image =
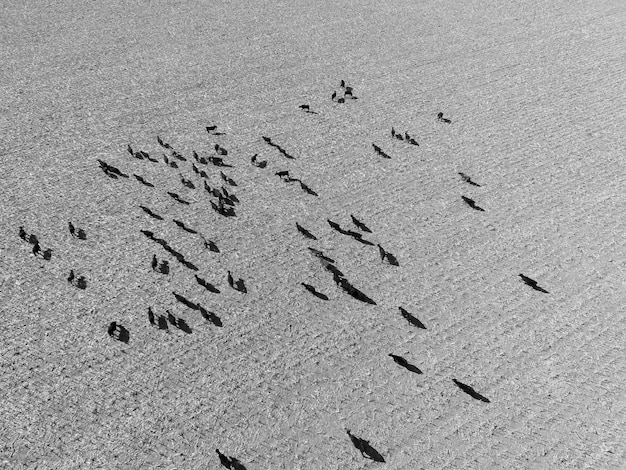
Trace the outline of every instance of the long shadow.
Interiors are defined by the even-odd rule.
[[[475,392],[474,388],[455,379],[452,379],[455,384],[463,391],[475,399],[486,403],[490,403],[490,400],[485,397],[476,391]]]
[[[263,140],[269,145],[275,148],[284,156],[289,159],[294,159],[296,158],[292,156],[277,144],[274,143],[270,138],[263,136],[262,135]]]
[[[285,158],[290,159],[295,159],[295,158],[282,148],[276,145],[275,147]]]
[[[231,456],[230,459],[231,469],[234,470],[247,470],[245,466],[237,459],[236,458]]]
[[[155,241],[154,232],[146,230],[140,230],[146,237],[154,241]]]
[[[222,195],[220,191],[216,188],[211,188],[211,190],[209,191],[214,197],[218,198],[218,199],[222,197]]]
[[[549,291],[548,291],[544,289],[539,286],[531,286],[533,289],[543,293],[549,294]]]
[[[463,181],[469,183],[469,184],[474,186],[481,187],[481,185],[475,182],[467,175],[461,172],[457,173],[460,175]]]
[[[376,302],[350,284],[346,279],[336,276],[336,281],[339,286],[347,293],[354,298],[358,300],[368,304],[377,305]]]
[[[301,188],[307,193],[311,195],[318,196],[320,195],[301,181],[300,182]]]
[[[162,140],[158,135],[157,137],[157,141],[161,147],[172,150],[172,148],[170,144],[163,141]]]
[[[216,326],[220,327],[224,326],[219,316],[214,313],[207,310],[203,307],[198,304],[198,309],[203,317],[204,318],[212,323]]]
[[[374,246],[374,243],[362,238],[362,234],[358,232],[353,231],[344,229],[338,224],[329,219],[326,219],[330,226],[332,228],[339,233],[349,236],[363,244],[371,246]]]
[[[119,177],[129,178],[130,177],[126,174],[122,173],[119,169],[99,159],[97,159],[98,163],[99,163],[100,167],[106,175],[114,179],[116,179]]]
[[[213,285],[197,275],[195,275],[195,278],[198,284],[200,285],[211,292],[216,293],[220,293],[220,290]]]
[[[233,457],[228,457],[220,452],[217,448],[216,451],[220,460],[221,466],[231,470],[246,470],[246,468],[237,458]]]
[[[337,272],[331,271],[333,274],[333,279],[334,281],[338,287],[342,287],[344,284],[348,282],[345,278],[343,274],[338,269]]]
[[[164,220],[163,217],[153,212],[150,208],[140,205],[138,206],[147,214],[151,217],[158,220]]]
[[[181,176],[181,183],[186,187],[190,189],[195,189],[195,186],[192,181]]]
[[[417,318],[404,309],[403,307],[399,307],[399,309],[403,318],[404,318],[410,323],[414,326],[415,326],[422,329],[427,329],[425,325]]]
[[[188,334],[192,334],[192,330],[189,326],[185,321],[184,319],[180,318],[177,319],[177,324],[176,326],[182,331]]]
[[[198,232],[188,227],[181,221],[174,219],[173,220],[173,221],[177,226],[186,231],[189,233],[196,234],[198,234]]]
[[[194,310],[198,310],[200,309],[199,305],[191,301],[185,297],[176,293],[177,292],[172,292],[172,293],[178,301],[189,308],[190,308]]]
[[[230,207],[228,208],[224,207],[222,202],[218,207],[213,201],[209,201],[212,207],[216,212],[225,217],[236,217],[236,212],[235,214],[234,208]]]
[[[172,156],[180,161],[187,161],[187,159],[174,150],[171,151]]]
[[[105,175],[113,179],[118,179],[118,176],[109,172],[105,169],[103,169]]]
[[[234,207],[235,203],[229,196],[226,196],[220,195],[219,198],[221,204],[224,204],[229,206]]]
[[[108,164],[105,163],[107,172],[112,173],[118,176],[125,178],[129,178],[130,177],[126,174],[122,172],[116,167],[112,165]]]
[[[329,263],[333,263],[336,261],[335,260],[329,257],[325,256],[323,252],[319,250],[309,247],[307,248],[312,252],[312,254],[321,260],[325,261]]]
[[[475,201],[471,199],[464,196],[461,196],[464,202],[468,205],[473,209],[479,211],[483,211],[485,210],[477,205],[476,205]]]
[[[226,175],[222,172],[220,171],[221,176],[224,181],[231,186],[238,186],[236,182],[231,178]]]
[[[329,300],[328,296],[322,293],[317,291],[314,286],[305,283],[301,283],[305,288],[306,290],[315,296],[323,300]]]
[[[388,252],[386,252],[386,259],[389,264],[395,266],[399,266],[399,263],[396,257],[392,254]]]
[[[351,215],[351,218],[356,227],[365,232],[372,233],[372,232],[364,223],[359,220],[353,215]]]
[[[219,459],[222,466],[228,469],[231,469],[231,462],[229,458],[225,455],[218,450],[220,449],[216,449],[216,453],[218,454]]]
[[[164,153],[163,155],[163,159],[166,164],[167,165],[172,168],[178,169],[179,168],[177,163],[176,162],[172,160],[170,161]]]
[[[208,157],[209,162],[213,164],[214,166],[223,167],[228,167],[232,168],[234,166],[224,162],[222,158],[220,157],[210,156],[212,157]]]
[[[213,252],[220,253],[220,251],[216,244],[212,241],[208,240],[203,240],[205,248],[206,248]]]
[[[182,199],[177,193],[167,191],[169,192],[166,193],[175,200],[180,203],[185,205],[189,205],[191,204],[187,201]]]
[[[387,159],[391,159],[391,156],[390,156],[386,153],[378,146],[376,144],[372,144],[373,147],[375,152],[380,156]]]
[[[395,256],[392,254],[388,252],[379,244],[378,245],[379,251],[381,258],[382,262],[386,261],[390,264],[394,266],[399,266],[399,264]]]
[[[361,233],[352,231],[353,230],[348,230],[345,234],[350,236],[357,241],[365,245],[372,246],[376,245],[374,243],[362,238],[363,237]]]
[[[353,445],[360,451],[362,456],[371,460],[378,462],[385,462],[385,460],[381,454],[366,440],[359,437],[355,436],[351,433],[349,429],[345,429]]]
[[[318,238],[309,231],[303,227],[297,222],[296,223],[296,227],[299,232],[307,238],[314,240],[318,240]]]
[[[152,235],[151,239],[162,246],[165,250],[177,259],[181,264],[189,269],[196,271],[200,270],[193,264],[185,259],[184,255],[178,252],[171,247],[169,245],[165,240],[157,238]]]
[[[151,183],[147,181],[142,177],[136,174],[133,174],[133,175],[136,179],[138,181],[145,186],[154,188],[155,187],[154,184]]]
[[[207,160],[203,157],[199,157],[199,156],[195,150],[191,152],[193,156],[198,163],[206,165],[208,164]]]
[[[392,354],[388,354],[397,364],[416,374],[422,374],[421,370],[415,366],[411,364],[404,358],[403,357]]]
[[[329,219],[327,219],[328,224],[329,222],[330,227],[334,229],[336,231],[344,235],[350,235],[350,232],[345,230],[340,227],[340,225],[334,222]]]
[[[549,293],[548,291],[539,286],[538,287],[537,281],[534,280],[522,274],[519,274],[523,282],[527,285],[531,287],[535,290],[539,291],[543,293]]]
[[[228,197],[232,202],[236,203],[240,203],[240,201],[236,195],[231,193],[228,196]]]
[[[322,264],[325,269],[330,272],[334,275],[336,280],[345,277],[344,275],[334,264],[327,262],[322,261]]]

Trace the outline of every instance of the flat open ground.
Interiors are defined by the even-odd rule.
[[[25,1],[0,4],[0,355],[0,467],[10,469],[221,469],[215,448],[240,460],[248,470],[626,468],[626,375],[626,3],[619,1],[546,1],[447,0],[335,2],[277,1]],[[236,181],[236,218],[217,215],[191,166],[193,150],[204,158],[215,155],[214,142],[227,149],[229,169],[200,164],[211,187],[221,187],[220,170]],[[306,247],[324,251],[351,283],[377,302],[373,306],[346,295]],[[370,227],[372,247],[332,230],[327,218],[352,231],[351,213]],[[161,330],[148,323],[148,306],[155,314],[183,319],[190,328]],[[385,458],[385,464],[364,459],[344,430],[366,440]],[[32,255],[31,246],[17,235],[20,225],[53,252],[50,261]],[[157,135],[188,160],[174,170],[163,163]],[[139,230],[150,230],[199,269],[191,271]],[[330,100],[343,78],[359,99],[340,104]],[[175,291],[221,319],[221,327],[176,300]],[[284,169],[318,193],[315,197],[274,175]],[[128,344],[108,336],[107,326],[114,320],[130,332]],[[120,168],[129,178],[108,179],[96,159]],[[395,364],[387,354],[401,355],[424,373],[418,375]],[[152,255],[171,264],[169,276],[151,270]],[[246,294],[228,287],[227,271],[246,282]],[[419,147],[391,138],[391,127],[415,137]],[[462,392],[452,379],[471,385],[489,404]],[[400,266],[381,262],[377,243],[396,256]],[[70,269],[87,280],[86,290],[66,282]],[[415,328],[400,315],[401,305],[427,327]],[[158,163],[132,158],[126,147],[148,152]],[[70,237],[68,221],[85,230],[87,240]],[[520,272],[536,280],[547,294],[523,284]],[[196,283],[195,274],[217,286],[214,294]],[[324,301],[304,290],[303,281],[329,297]],[[295,158],[290,160],[265,142],[265,135]],[[319,239],[308,240],[296,230],[296,221]],[[460,197],[471,197],[485,212],[472,210]],[[249,163],[253,154],[269,163],[263,169]],[[373,151],[374,142],[393,158],[384,160]],[[166,192],[177,192],[190,205],[176,203]],[[206,249],[202,237],[217,244],[219,253]],[[463,182],[458,173],[469,174],[480,187]],[[147,206],[164,219],[152,219],[139,206]],[[181,185],[180,174],[194,182],[196,190]],[[180,220],[199,234],[186,232],[171,220]],[[208,125],[217,125],[224,135],[208,135]],[[142,186],[133,173],[155,185]],[[437,122],[438,111],[453,123]],[[302,112],[302,103],[318,114]]]

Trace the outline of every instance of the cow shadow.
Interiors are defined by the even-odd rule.
[[[353,444],[361,453],[363,457],[378,462],[385,462],[384,457],[366,440],[351,434],[350,430],[346,429],[346,431],[351,440]]]
[[[209,321],[218,327],[222,327],[224,325],[223,324],[220,318],[214,313],[207,310],[203,307],[199,306],[199,310],[201,314],[205,320]]]
[[[180,318],[177,319],[177,325],[176,323],[177,328],[184,332],[188,334],[192,334],[192,330],[188,324],[186,323],[184,319]]]
[[[402,317],[406,319],[412,325],[422,329],[427,329],[425,325],[417,318],[401,307],[399,307]]]
[[[470,396],[475,399],[486,403],[490,403],[490,400],[481,394],[477,392],[474,388],[455,379],[452,379],[455,384],[463,391]]]
[[[313,286],[305,283],[301,283],[305,288],[306,290],[318,298],[322,300],[329,300],[328,296],[316,290],[317,289]]]

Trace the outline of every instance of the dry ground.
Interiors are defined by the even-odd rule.
[[[620,1],[544,1],[448,0],[336,2],[276,1],[26,1],[0,4],[0,211],[1,351],[0,468],[217,469],[216,448],[241,460],[248,469],[380,469],[625,468],[625,244],[626,4]],[[182,187],[176,170],[129,157],[127,144],[160,158],[157,134],[189,159],[193,149],[208,157],[213,141],[229,149],[227,174],[237,181],[238,217],[226,219],[212,211],[207,193]],[[306,247],[323,248],[350,280],[378,303],[369,305],[342,294]],[[349,228],[352,213],[374,230],[366,237],[398,256],[399,268],[381,263],[377,251],[331,230],[327,217]],[[198,274],[220,287],[217,295],[200,288],[190,271],[140,233],[152,230],[200,268]],[[148,324],[147,307],[186,319],[193,333],[159,331]],[[34,257],[17,234],[20,225],[54,250],[50,262]],[[384,456],[386,464],[365,460],[351,444],[343,428],[367,440]],[[131,179],[108,179],[98,167],[97,158],[155,183],[152,190]],[[217,314],[224,323],[219,328],[174,300],[175,290]],[[273,176],[286,168],[320,194],[310,196]],[[344,78],[360,98],[340,106],[329,99]],[[199,236],[183,232],[170,219],[179,219],[217,243],[222,253],[207,252]],[[118,321],[131,332],[128,345],[106,336],[108,323]],[[390,127],[417,136],[419,149],[390,139]],[[152,254],[171,261],[169,278],[150,271]],[[453,377],[474,387],[491,402],[476,401],[454,386]],[[416,375],[391,362],[388,353],[401,354],[425,373]],[[247,282],[248,294],[240,294],[226,285],[227,269]],[[88,289],[79,290],[65,281],[71,268],[88,279]],[[425,323],[427,330],[413,328],[398,313],[401,305]],[[535,278],[550,294],[536,292],[519,281],[519,272]],[[69,221],[87,230],[87,241],[72,239],[66,228]],[[297,158],[289,161],[260,138],[267,135]],[[320,238],[311,244],[295,230],[297,221]],[[331,300],[317,300],[300,283],[311,283]],[[379,143],[393,158],[387,161],[373,154],[371,142]],[[210,138],[203,127],[216,123],[227,135]],[[182,207],[165,193],[174,190],[193,203]],[[459,196],[473,197],[486,212],[472,211]],[[269,162],[265,170],[248,163],[254,152]],[[482,187],[462,183],[457,172],[469,173]],[[153,220],[138,208],[141,203],[165,217]],[[445,126],[434,119],[440,110],[454,122]],[[305,114],[297,108],[305,102],[320,114]],[[219,184],[219,169],[210,167],[212,184]],[[183,165],[180,172],[197,182],[202,181]]]

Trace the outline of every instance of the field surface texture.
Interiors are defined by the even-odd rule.
[[[398,469],[626,469],[626,217],[626,2],[598,0],[448,0],[333,2],[262,0],[255,2],[144,0],[25,0],[0,3],[0,391],[0,469],[221,469],[217,447],[234,470]]]

